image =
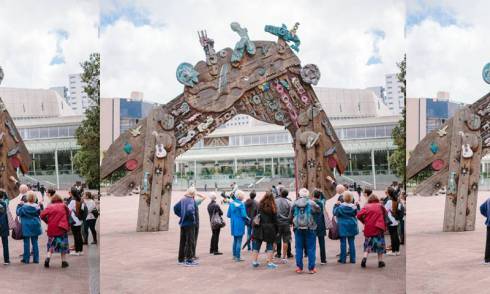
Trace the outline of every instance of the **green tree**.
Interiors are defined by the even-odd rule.
[[[99,157],[100,149],[99,145],[100,139],[100,53],[92,53],[87,61],[85,61],[80,64],[83,70],[81,78],[85,85],[84,90],[87,95],[95,104],[88,108],[85,113],[85,118],[76,132],[77,141],[80,146],[80,150],[76,154],[74,158],[74,164],[77,171],[80,175],[84,177],[89,188],[98,189],[100,185]]]
[[[390,164],[394,171],[397,176],[401,178],[404,185],[406,184],[406,111],[404,106],[402,113],[402,119],[399,121],[397,126],[393,129],[392,134],[393,141],[397,148],[389,158]],[[400,63],[396,63],[399,68],[399,72],[397,75],[398,80],[401,84],[401,90],[404,96],[404,100],[406,101],[406,56],[405,54],[403,59]]]

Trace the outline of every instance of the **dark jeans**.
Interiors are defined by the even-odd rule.
[[[82,252],[83,250],[83,240],[81,230],[81,226],[73,226],[72,224],[71,229],[73,234],[75,246],[75,251],[78,252]]]
[[[277,247],[277,256],[282,256],[282,240],[281,240],[276,243]],[[291,242],[288,242],[287,255],[288,257],[292,256],[291,247]]]
[[[399,252],[400,250],[400,242],[398,232],[398,226],[388,226],[389,231],[390,235],[391,241],[392,252]]]
[[[28,237],[24,237],[23,241],[24,243],[23,261],[28,264],[30,260],[30,245],[32,242],[33,256],[33,262],[35,263],[39,263],[39,253],[38,240],[38,236],[32,236]]]
[[[10,262],[9,257],[9,249],[8,240],[8,236],[2,236],[1,239],[2,240],[3,252],[4,262],[8,263]]]
[[[195,226],[189,226],[185,227],[181,227],[180,232],[180,239],[178,262],[190,261],[193,257],[193,251],[195,247]]]
[[[246,225],[247,231],[247,241],[251,239],[252,230],[252,226],[248,224]],[[247,243],[247,250],[252,250],[252,241],[251,241]]]
[[[490,262],[490,226],[487,226],[487,236],[486,243],[485,258],[485,262]]]
[[[399,224],[399,232],[400,240],[400,244],[405,244],[405,221],[403,220],[401,220]]]
[[[195,226],[194,235],[194,244],[192,248],[192,257],[195,258],[196,256],[196,250],[198,238],[199,232],[199,225],[197,225]]]
[[[84,239],[85,243],[89,243],[88,242],[89,228],[92,235],[94,243],[97,243],[97,236],[96,227],[96,219],[89,219],[91,220],[86,220],[84,226]]]
[[[212,230],[212,234],[210,248],[210,253],[215,253],[219,251],[218,249],[219,239],[220,232],[221,228],[217,228],[219,229],[214,229]]]
[[[320,259],[322,263],[326,263],[327,262],[326,255],[325,237],[324,235],[322,236],[318,235],[320,236],[317,236],[319,245],[320,253]]]

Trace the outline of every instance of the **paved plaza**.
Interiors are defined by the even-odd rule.
[[[44,260],[46,256],[46,250],[47,236],[45,232],[39,238],[40,264],[32,264],[32,256],[30,264],[26,265],[20,262],[23,251],[23,240],[14,240],[9,236],[10,257],[11,265],[5,266],[0,264],[1,269],[0,271],[1,281],[10,281],[1,288],[0,293],[39,293],[62,294],[76,294],[99,293],[99,250],[97,245],[84,246],[84,256],[67,256],[69,267],[65,269],[61,269],[61,258],[59,254],[54,254],[50,263],[50,268],[44,268]],[[9,205],[12,212],[15,216],[15,209],[19,200],[16,197]],[[70,245],[74,244],[71,234],[69,240]],[[43,221],[43,233],[47,228]],[[66,195],[66,191],[61,191],[61,195]],[[3,256],[1,260],[3,264]]]
[[[177,265],[179,235],[178,218],[171,213],[170,230],[166,232],[135,232],[138,207],[138,196],[119,197],[107,196],[101,198],[101,210],[102,214],[101,233],[102,242],[101,253],[103,257],[101,261],[101,293],[197,293],[281,293],[364,293],[405,293],[405,249],[402,245],[402,255],[397,257],[385,257],[387,268],[377,269],[377,258],[373,255],[368,261],[368,269],[361,269],[360,264],[362,251],[363,235],[356,237],[357,264],[339,265],[335,256],[339,251],[339,241],[327,240],[328,265],[324,266],[317,265],[318,273],[314,275],[304,274],[299,275],[294,272],[295,264],[293,258],[288,265],[279,265],[278,270],[268,270],[263,265],[265,261],[265,254],[260,255],[261,267],[257,269],[251,268],[251,254],[242,250],[243,263],[232,262],[230,229],[228,224],[222,231],[220,237],[220,250],[225,254],[221,256],[213,256],[208,253],[211,234],[208,215],[206,209],[209,199],[200,206],[201,219],[197,253],[200,258],[200,263],[198,267],[189,268]],[[174,191],[171,203],[175,203],[184,193]],[[333,199],[328,204],[331,212]],[[222,207],[226,215],[227,206]]]
[[[442,232],[445,201],[444,196],[422,197],[414,196],[408,198],[407,231],[407,293],[412,294],[443,293],[448,294],[455,293],[489,293],[490,277],[490,268],[481,264],[483,260],[485,240],[485,230],[483,217],[477,211],[476,230],[469,232]],[[479,192],[479,205],[490,195],[489,192]]]

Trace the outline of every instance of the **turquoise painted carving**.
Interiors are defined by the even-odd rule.
[[[266,33],[267,32],[270,33],[280,38],[286,42],[291,42],[294,44],[289,46],[297,52],[299,52],[300,40],[298,36],[296,34],[297,28],[298,30],[299,23],[296,23],[292,30],[290,32],[287,28],[285,24],[284,25],[283,23],[281,27],[278,27],[270,25],[266,25],[264,29]]]
[[[130,154],[132,152],[133,148],[131,144],[127,143],[126,142],[123,148],[123,150],[124,150],[126,154]]]
[[[198,83],[198,76],[199,74],[193,67],[190,63],[181,63],[177,68],[176,73],[176,77],[179,82],[184,85],[192,87],[196,84]]]
[[[448,182],[447,190],[447,194],[450,194],[455,195],[456,193],[456,172],[452,171],[454,172],[451,172]]]
[[[143,187],[142,192],[144,193],[148,193],[148,182],[149,172],[145,171],[143,181]]]
[[[288,90],[289,90],[289,84],[287,80],[286,80],[283,79],[279,80],[279,82],[282,86]]]
[[[486,83],[490,84],[490,63],[487,63],[484,67],[482,73],[483,78]]]
[[[230,25],[231,29],[236,32],[240,36],[240,40],[236,44],[231,57],[231,63],[238,63],[243,57],[245,49],[249,55],[254,55],[256,52],[256,48],[254,43],[249,39],[248,32],[246,28],[242,28],[238,22],[232,22]]]
[[[432,142],[430,146],[430,149],[433,154],[437,153],[439,149],[439,148],[435,142]]]

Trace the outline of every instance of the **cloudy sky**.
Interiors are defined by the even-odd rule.
[[[407,73],[407,97],[434,97],[439,90],[450,91],[451,99],[469,103],[473,102],[480,98],[490,90],[490,86],[483,81],[482,76],[483,66],[490,61],[490,3],[485,0],[463,1],[439,1],[408,1],[407,12],[407,27],[406,31],[408,68]]]
[[[4,68],[5,78],[1,86],[32,88],[48,88],[54,86],[68,86],[68,74],[81,72],[79,63],[87,59],[90,53],[99,51],[98,34],[99,8],[97,0],[84,0],[80,1],[70,0],[49,0],[45,1],[31,0],[14,1],[0,0],[0,66]]]
[[[286,24],[289,28],[296,22],[300,22],[298,33],[301,40],[299,56],[303,64],[314,63],[318,65],[322,74],[319,85],[331,87],[362,88],[384,84],[384,74],[398,71],[395,63],[402,59],[405,47],[404,40],[405,6],[403,1],[310,1],[284,0],[280,2],[252,0],[247,1],[227,0],[134,1],[118,0],[109,0],[101,2],[101,19],[102,97],[128,97],[133,90],[144,92],[146,100],[165,103],[181,93],[184,87],[175,80],[175,70],[181,62],[197,63],[205,57],[198,40],[197,30],[206,29],[209,37],[215,39],[215,50],[234,46],[239,39],[238,35],[231,30],[229,24],[235,20],[248,29],[251,40],[277,40],[275,36],[264,32],[264,26]]]

